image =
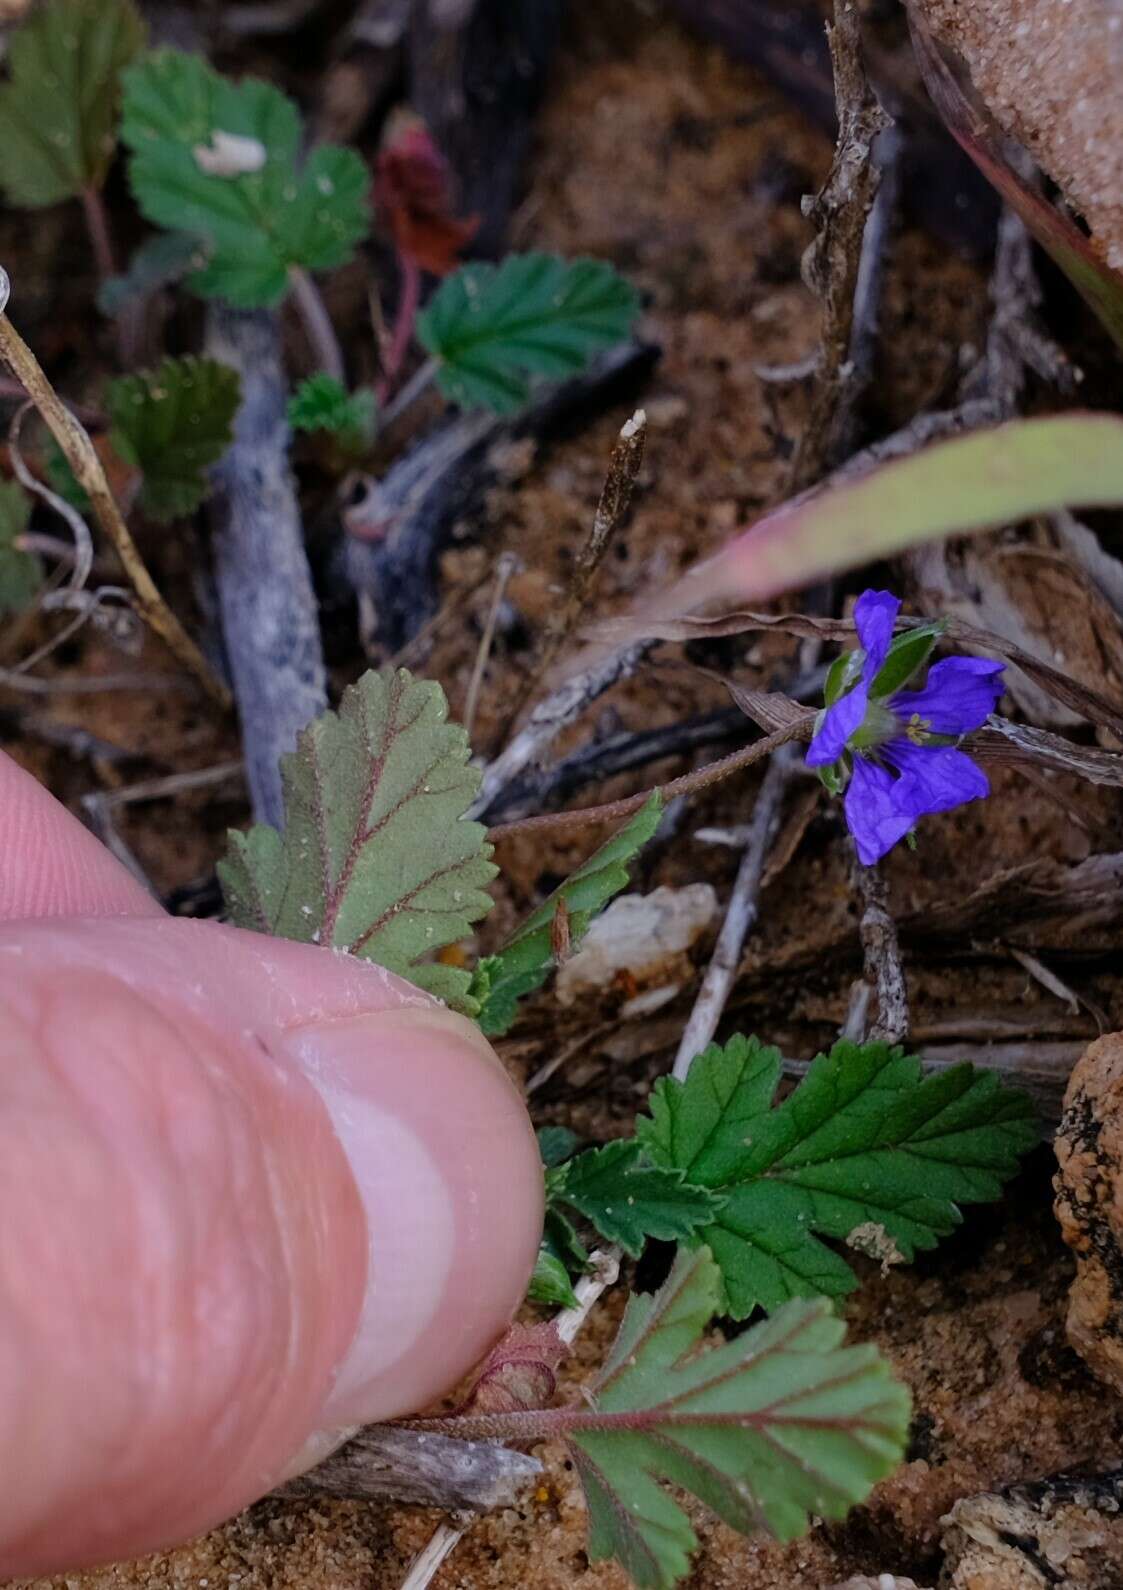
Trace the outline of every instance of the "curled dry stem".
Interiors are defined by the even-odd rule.
[[[22,384],[62,450],[80,487],[87,493],[99,525],[111,541],[135,590],[138,613],[151,629],[161,637],[178,662],[198,680],[212,700],[226,709],[230,704],[229,694],[160,594],[136,546],[111,491],[101,463],[85,429],[63,405],[32,352],[4,313],[9,293],[8,277],[0,272],[0,355]]]

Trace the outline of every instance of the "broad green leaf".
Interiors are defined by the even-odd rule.
[[[698,1544],[689,1520],[663,1484],[690,1492],[742,1534],[764,1527],[783,1541],[805,1533],[813,1518],[842,1519],[903,1457],[910,1410],[909,1395],[871,1345],[843,1347],[845,1328],[823,1301],[793,1303],[725,1345],[707,1349],[700,1340],[720,1300],[720,1275],[708,1251],[681,1251],[661,1292],[630,1299],[587,1420],[600,1426],[569,1437],[588,1502],[591,1558],[617,1557],[640,1590],[667,1590],[689,1570],[689,1556]]]
[[[368,230],[369,173],[354,151],[321,144],[300,164],[301,127],[296,106],[276,88],[250,77],[235,83],[217,74],[198,57],[163,48],[126,73],[121,137],[131,150],[130,179],[140,209],[154,224],[205,238],[211,256],[188,283],[204,297],[221,297],[239,308],[277,304],[288,288],[290,268],[325,269],[345,263]]]
[[[500,265],[467,264],[445,278],[416,322],[418,339],[439,362],[437,379],[446,396],[464,406],[482,405],[502,413],[516,410],[528,399],[531,377],[563,378],[582,371],[597,352],[629,336],[640,306],[636,290],[605,263],[589,259],[569,261],[542,252],[508,256]]]
[[[37,558],[15,544],[28,528],[31,506],[23,489],[15,482],[0,480],[0,615],[19,613],[29,606],[42,582],[42,568]]]
[[[885,662],[874,678],[870,694],[875,697],[884,697],[902,688],[925,663],[946,626],[944,621],[934,621],[917,627],[895,638],[890,646]]]
[[[779,1106],[769,1107],[782,1070],[779,1054],[751,1040],[736,1039],[724,1048],[713,1046],[696,1059],[684,1083],[664,1078],[653,1091],[650,1117],[637,1121],[637,1140],[654,1163],[681,1170],[689,1181],[725,1193],[726,1202],[713,1225],[700,1233],[723,1272],[729,1312],[741,1319],[758,1306],[771,1309],[793,1296],[846,1294],[857,1282],[848,1264],[818,1237],[849,1239],[907,1261],[952,1231],[960,1221],[959,1204],[994,1200],[1037,1135],[1032,1104],[1023,1092],[1005,1087],[996,1075],[964,1065],[924,1078],[919,1060],[885,1044],[840,1042],[813,1062],[801,1084]]]
[[[486,958],[477,970],[477,985],[481,998],[480,1026],[488,1036],[503,1035],[514,1021],[519,999],[541,987],[553,962],[551,930],[559,904],[563,902],[568,913],[571,948],[578,945],[593,917],[629,883],[628,864],[656,832],[662,811],[662,798],[656,794],[516,930],[497,955]]]
[[[240,400],[240,383],[236,371],[212,358],[166,358],[156,370],[116,379],[109,385],[107,405],[112,423],[111,440],[120,457],[142,471],[140,506],[153,520],[168,521],[192,513],[208,494],[207,470],[220,459],[231,441],[233,423]]]
[[[734,612],[739,604],[761,601],[938,538],[988,529],[1068,507],[1105,507],[1123,505],[1123,419],[1113,414],[1072,413],[1017,421],[934,444],[830,488],[795,499],[770,512],[629,617],[611,620],[600,631],[600,638],[618,647],[643,636],[689,636],[688,614]],[[573,661],[575,670],[589,665],[586,653]]]
[[[34,9],[12,35],[7,50],[8,80],[0,88],[0,185],[13,205],[35,208],[60,202],[101,187],[113,156],[122,72],[144,46],[144,28],[133,0],[50,0]]]
[[[100,311],[108,317],[115,317],[131,304],[180,280],[189,273],[202,269],[207,259],[207,246],[199,238],[184,232],[159,232],[147,239],[132,255],[126,271],[102,283],[97,294],[97,304]]]
[[[648,1238],[678,1242],[693,1236],[702,1226],[709,1226],[722,1207],[723,1199],[705,1188],[688,1184],[681,1171],[641,1164],[639,1145],[633,1140],[620,1140],[582,1154],[546,1174],[547,1202],[565,1204],[585,1216],[608,1241],[617,1243],[629,1254],[638,1258]]]
[[[464,1002],[470,980],[467,972],[426,959],[434,951],[465,936],[493,904],[486,890],[496,873],[484,827],[463,817],[480,785],[463,729],[447,722],[447,702],[438,684],[414,679],[406,669],[369,672],[344,692],[339,711],[320,715],[299,737],[296,751],[282,760],[286,821],[283,835],[265,824],[230,836],[230,849],[218,870],[233,923],[283,937],[335,947],[376,962],[450,1002]]]
[[[321,371],[303,381],[290,400],[287,411],[289,423],[295,431],[330,433],[346,454],[360,456],[369,451],[375,435],[377,422],[377,403],[373,391],[365,388],[350,394],[335,377]]]

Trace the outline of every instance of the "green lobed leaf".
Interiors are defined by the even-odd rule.
[[[368,451],[374,439],[377,423],[377,404],[374,392],[365,388],[350,394],[340,381],[325,372],[320,372],[303,381],[290,400],[286,414],[293,430],[331,433],[346,453],[360,456]]]
[[[705,1188],[687,1183],[681,1170],[641,1164],[640,1149],[635,1140],[620,1140],[583,1153],[546,1174],[548,1204],[562,1203],[580,1212],[606,1240],[617,1243],[630,1255],[637,1258],[649,1238],[670,1241],[687,1240],[703,1226],[709,1226],[722,1207],[723,1199]]]
[[[690,1492],[742,1534],[763,1527],[784,1541],[805,1533],[813,1517],[839,1519],[901,1461],[911,1412],[909,1395],[871,1345],[843,1347],[845,1328],[823,1301],[797,1302],[723,1346],[702,1350],[701,1337],[720,1300],[720,1276],[707,1248],[680,1252],[662,1290],[651,1296],[632,1297],[593,1399],[603,1423],[569,1437],[588,1503],[591,1558],[617,1557],[640,1590],[667,1590],[686,1573],[697,1541],[687,1517],[662,1484]]]
[[[504,1034],[516,1018],[518,1000],[542,986],[552,964],[552,927],[559,902],[564,902],[569,918],[570,945],[576,948],[594,916],[629,883],[628,864],[656,832],[662,812],[662,798],[655,793],[631,819],[561,885],[509,938],[497,955],[486,958],[476,971],[482,1006],[479,1021],[484,1032],[491,1037]]]
[[[290,268],[325,269],[345,263],[369,228],[369,173],[355,151],[321,144],[300,164],[301,126],[296,106],[276,88],[251,77],[235,83],[222,77],[194,55],[162,48],[126,73],[121,136],[132,152],[130,178],[137,203],[148,220],[166,228],[200,235],[209,245],[210,259],[188,282],[203,297],[221,297],[239,308],[275,305],[287,292]]]
[[[38,559],[18,546],[16,541],[27,531],[32,507],[23,489],[16,482],[0,480],[0,615],[20,613],[29,606],[42,582],[42,569]]]
[[[741,1319],[758,1306],[772,1309],[793,1296],[846,1294],[857,1282],[848,1264],[818,1238],[847,1239],[862,1228],[906,1261],[953,1230],[960,1220],[959,1204],[994,1200],[1038,1134],[1028,1096],[965,1064],[924,1078],[919,1060],[885,1044],[840,1042],[813,1062],[801,1084],[781,1105],[770,1107],[782,1068],[779,1053],[739,1037],[723,1048],[713,1045],[695,1060],[684,1083],[664,1078],[653,1091],[650,1117],[637,1121],[637,1139],[651,1160],[725,1194],[727,1200],[713,1225],[699,1234],[722,1269],[729,1313]]]
[[[129,306],[157,291],[180,280],[189,273],[203,268],[207,259],[207,245],[199,238],[184,232],[161,232],[150,237],[133,252],[126,271],[103,282],[99,288],[96,299],[99,310],[108,317],[115,317]]]
[[[229,849],[218,870],[234,924],[301,941],[326,944],[373,961],[454,1004],[466,1004],[470,979],[465,971],[426,960],[431,953],[465,936],[493,904],[486,890],[496,873],[483,826],[463,817],[479,787],[480,775],[469,763],[469,746],[463,729],[448,722],[446,696],[435,682],[416,680],[405,668],[368,673],[344,692],[339,711],[322,714],[299,736],[296,751],[282,760],[286,821],[283,835],[267,825],[257,825],[246,834],[231,833]]]
[[[442,390],[451,400],[465,406],[481,405],[502,413],[515,410],[528,400],[531,376],[562,378],[582,371],[596,353],[628,336],[640,309],[637,291],[608,264],[590,259],[567,260],[536,252],[509,256],[498,266],[475,263],[463,266],[445,278],[416,322],[418,339],[439,362],[437,377]]]
[[[0,88],[0,184],[11,204],[33,208],[54,204],[102,186],[115,149],[121,73],[144,47],[144,27],[133,0],[50,0],[33,10],[12,35],[7,50],[8,79]]]
[[[192,513],[208,494],[207,470],[221,458],[233,436],[233,423],[241,397],[238,374],[224,363],[208,358],[166,358],[155,370],[116,379],[109,386],[106,403],[112,424],[111,441],[120,457],[142,471],[140,506],[153,520],[168,521]]]

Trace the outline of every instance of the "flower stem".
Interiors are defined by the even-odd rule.
[[[302,268],[293,265],[288,274],[295,304],[314,352],[319,368],[342,384],[346,386],[346,372],[342,352],[331,321],[320,293],[309,273]]]

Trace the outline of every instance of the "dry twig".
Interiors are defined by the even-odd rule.
[[[101,463],[86,431],[59,399],[35,357],[4,312],[11,288],[6,273],[0,271],[0,354],[23,385],[62,450],[79,485],[86,491],[99,524],[113,545],[134,588],[138,612],[147,625],[161,637],[177,660],[197,679],[213,700],[223,707],[230,705],[230,695],[159,593],[134,542],[111,491]]]
[[[855,856],[851,874],[863,904],[858,933],[863,948],[867,983],[877,988],[878,1016],[868,1032],[869,1039],[898,1043],[907,1036],[909,1025],[907,990],[896,927],[889,908],[887,887],[884,876],[878,865],[863,866]]]
[[[483,678],[491,652],[502,606],[508,584],[518,567],[518,560],[511,552],[505,552],[496,560],[496,575],[494,587],[467,692],[463,721],[464,728],[470,742]]]

